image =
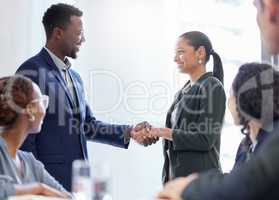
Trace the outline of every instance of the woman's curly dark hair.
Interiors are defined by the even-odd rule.
[[[19,111],[20,109],[24,109],[30,101],[34,98],[33,95],[34,90],[33,88],[32,81],[28,78],[22,76],[16,75],[17,76],[12,76],[0,78],[0,126],[4,126],[4,127],[12,125],[15,121],[19,115]]]
[[[248,123],[251,119],[256,119],[262,122],[264,126],[266,126],[271,123],[279,119],[279,72],[275,71],[271,66],[267,64],[253,63],[246,63],[240,67],[238,72],[233,82],[232,86],[233,94],[236,98],[236,105],[237,109],[240,119],[240,124],[243,125],[242,133],[246,134],[249,130]]]

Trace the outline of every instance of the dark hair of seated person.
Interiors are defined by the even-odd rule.
[[[243,163],[249,160],[252,155],[257,153],[258,151],[270,135],[269,128],[272,128],[274,122],[276,122],[279,118],[279,73],[273,69],[270,65],[266,64],[252,63],[248,63],[241,66],[233,82],[232,87],[233,92],[236,102],[236,109],[239,116],[239,122],[242,127],[241,132],[245,135],[238,148],[235,160],[234,169],[239,167]],[[258,120],[262,125],[262,126],[257,135],[257,143],[253,145],[250,135],[249,120]]]
[[[256,119],[262,122],[264,126],[269,126],[273,122],[279,120],[279,73],[273,69],[270,65],[266,64],[254,63],[248,63],[241,66],[233,82],[232,87],[233,93],[236,98],[236,103],[237,109],[240,119],[240,123],[243,127],[242,129],[242,133],[247,134],[249,131],[248,122],[252,119]],[[270,114],[265,113],[266,109],[268,109],[268,106],[273,106],[272,111],[272,117],[271,121],[266,121]],[[272,105],[267,105],[266,102],[272,103]]]

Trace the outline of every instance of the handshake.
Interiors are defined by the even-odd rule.
[[[138,143],[145,146],[151,145],[156,143],[159,139],[159,137],[153,134],[152,133],[152,129],[151,125],[147,122],[145,121],[138,124],[134,127],[132,129],[130,132],[130,137],[136,141]]]

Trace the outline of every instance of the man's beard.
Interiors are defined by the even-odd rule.
[[[76,51],[72,50],[69,56],[70,57],[74,59],[78,58],[77,57],[77,55]]]

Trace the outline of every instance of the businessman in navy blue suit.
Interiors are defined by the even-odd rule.
[[[50,102],[43,126],[40,134],[28,137],[22,147],[23,150],[32,152],[36,158],[43,162],[46,168],[66,189],[70,190],[71,186],[71,166],[73,161],[77,159],[88,159],[86,141],[91,140],[112,145],[123,148],[128,148],[130,137],[131,137],[141,144],[147,145],[156,142],[157,138],[148,137],[145,122],[133,128],[128,125],[119,125],[109,124],[96,120],[85,100],[84,88],[82,80],[78,73],[73,70],[67,57],[76,58],[81,44],[85,41],[83,33],[82,18],[82,11],[75,7],[65,4],[57,4],[51,6],[45,13],[42,21],[46,32],[47,42],[44,48],[38,54],[24,62],[19,68],[17,72],[30,78],[39,85],[43,93],[49,96]]]

